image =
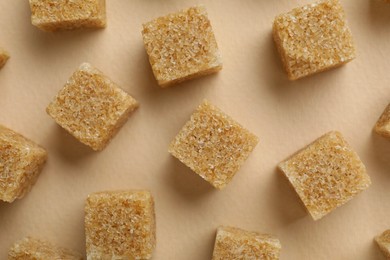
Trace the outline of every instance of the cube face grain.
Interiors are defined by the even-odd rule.
[[[70,30],[80,28],[104,28],[106,25],[106,7],[105,0],[71,0],[73,1],[65,0],[29,0],[32,15],[31,18],[32,24],[42,30],[51,32],[61,30]]]
[[[0,125],[0,200],[7,202],[12,202],[16,199],[19,199],[25,196],[31,189],[37,180],[40,173],[47,159],[47,152],[41,147],[32,141],[13,131],[12,130]]]
[[[260,234],[256,232],[246,231],[238,228],[230,227],[218,227],[212,260],[259,260],[257,259],[265,260],[275,260],[279,259],[281,248],[281,244],[279,240],[269,235],[264,234]]]
[[[87,259],[91,260],[94,259],[150,259],[156,244],[156,227],[154,205],[153,197],[149,191],[112,191],[110,192],[100,192],[89,195],[86,203],[85,212],[85,227],[86,237]]]
[[[354,59],[356,55],[355,48],[351,32],[346,22],[344,10],[338,0],[326,0],[314,4],[310,4],[299,8],[294,9],[290,12],[277,16],[275,19],[273,27],[273,36],[284,66],[290,80],[294,80],[340,66]]]
[[[374,129],[376,133],[390,140],[390,103],[386,108],[377,122]]]
[[[387,258],[390,258],[390,230],[386,230],[381,234],[376,237],[375,236],[375,241],[382,252]]]
[[[9,58],[10,57],[8,52],[1,48],[0,49],[0,69],[5,65]]]
[[[352,149],[339,132],[333,131],[324,135],[280,164],[279,167],[288,179],[314,220],[318,220],[338,207],[346,203],[359,193],[369,187],[371,182],[364,165],[357,154]]]
[[[159,18],[144,24],[142,33],[147,54],[155,77],[158,83],[162,87],[166,87],[191,79],[217,72],[222,69],[222,63],[216,40],[206,11],[205,7],[201,6],[196,6],[182,11]]]
[[[205,100],[197,109],[170,145],[169,152],[187,166],[216,188],[221,189],[225,187],[232,179],[236,173],[258,143],[258,138],[228,116]]]
[[[80,67],[70,78],[63,89],[58,94],[53,101],[47,108],[47,113],[61,126],[81,142],[89,146],[95,151],[99,151],[103,149],[126,121],[132,111],[138,107],[138,102],[133,98],[121,89],[107,77],[87,63],[83,63]]]
[[[81,254],[75,251],[60,247],[52,244],[52,243],[35,238],[27,237],[15,243],[11,248],[8,254],[8,260],[47,260],[51,259],[72,260],[82,260],[83,258]]]

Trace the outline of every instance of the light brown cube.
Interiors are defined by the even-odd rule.
[[[333,131],[324,135],[283,162],[278,166],[288,179],[314,220],[318,220],[338,207],[346,203],[359,193],[368,188],[371,182],[364,165],[357,154],[352,149],[340,132]]]
[[[374,129],[376,133],[390,140],[390,104],[389,104],[377,122]]]
[[[55,260],[59,259],[64,260],[82,260],[83,258],[81,254],[75,251],[60,247],[49,242],[34,238],[30,237],[27,237],[15,243],[11,248],[8,255],[8,260]]]
[[[238,228],[230,227],[218,227],[212,260],[245,260],[254,259],[275,260],[279,259],[281,248],[281,242],[276,238],[266,234],[260,234],[256,232],[246,231]]]
[[[375,241],[384,255],[388,258],[386,259],[390,259],[390,230],[386,230],[381,234],[376,237],[375,236]]]
[[[0,200],[7,202],[12,202],[16,199],[20,199],[28,193],[37,180],[47,158],[47,152],[41,147],[32,141],[13,131],[5,127],[0,125]]]
[[[232,179],[247,158],[258,143],[258,138],[228,116],[205,100],[197,109],[172,142],[169,148],[169,152],[187,166],[216,188],[223,189]]]
[[[356,57],[355,48],[351,32],[347,25],[344,10],[338,0],[327,0],[316,3],[307,5],[293,10],[285,14],[280,15],[275,18],[273,29],[273,36],[284,66],[290,80],[294,80],[343,65]]]
[[[144,24],[142,33],[147,54],[155,77],[158,83],[161,87],[165,87],[191,79],[214,73],[222,69],[222,63],[216,40],[206,11],[205,7],[201,6],[196,6],[185,10],[156,19]]]
[[[32,24],[44,31],[51,32],[61,30],[70,30],[80,28],[104,28],[106,25],[106,5],[105,0],[29,0],[32,15],[31,18]]]
[[[99,259],[150,259],[156,244],[156,229],[154,205],[154,201],[150,192],[146,191],[109,191],[90,194],[86,202],[85,215],[86,248],[88,260]]]
[[[138,107],[138,102],[120,88],[101,72],[87,63],[83,63],[75,73],[70,78],[63,89],[58,94],[53,101],[47,108],[47,113],[61,126],[81,142],[89,146],[96,151],[102,150],[115,135],[126,121],[132,111]]]
[[[1,48],[0,49],[0,69],[5,65],[9,58],[10,57],[8,52]]]

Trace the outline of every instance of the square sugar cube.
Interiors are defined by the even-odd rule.
[[[0,69],[5,65],[9,58],[9,56],[8,52],[1,48],[0,49]]]
[[[101,72],[87,63],[83,63],[75,73],[70,78],[63,89],[58,94],[53,101],[47,108],[47,113],[61,126],[81,142],[89,146],[96,151],[102,150],[119,130],[126,121],[132,111],[138,107],[138,102],[119,87]]]
[[[216,188],[221,189],[225,187],[232,179],[236,173],[258,143],[258,138],[217,108],[205,100],[197,109],[172,142],[169,148],[169,152],[187,166]]]
[[[390,259],[390,230],[386,230],[381,234],[376,237],[374,239],[378,246],[382,252],[387,258],[388,259]]]
[[[150,259],[156,244],[156,229],[154,205],[154,201],[150,192],[146,191],[109,191],[94,193],[88,196],[85,209],[85,225],[86,241],[87,259]]]
[[[357,154],[352,149],[340,132],[333,131],[324,135],[283,162],[279,164],[279,169],[284,173],[304,204],[306,208],[314,220],[318,220],[338,207],[346,203],[359,193],[369,187],[371,182],[364,165]]]
[[[158,83],[161,87],[165,87],[191,79],[214,73],[222,69],[222,63],[216,40],[206,11],[205,7],[201,6],[196,6],[176,13],[161,17],[144,24],[142,33],[145,46],[154,75]]]
[[[374,129],[376,133],[390,140],[390,104],[389,104],[382,114],[378,121],[377,122]]]
[[[288,13],[276,16],[273,27],[273,36],[284,66],[290,80],[294,80],[343,65],[355,58],[355,48],[351,32],[346,22],[344,10],[338,0],[326,0],[294,9]]]
[[[65,0],[29,0],[32,15],[31,18],[32,24],[44,31],[49,31],[49,32],[61,30],[69,30],[79,28],[104,28],[106,25],[106,5],[105,0],[71,0],[73,1]]]
[[[212,260],[221,260],[254,259],[260,259],[275,260],[279,259],[281,248],[281,244],[278,239],[266,234],[260,234],[256,232],[246,231],[238,228],[230,227],[218,227]]]
[[[0,125],[0,200],[7,202],[12,202],[16,199],[19,199],[25,196],[31,189],[37,180],[40,173],[47,159],[47,152],[41,147],[32,141],[13,131],[12,130]]]

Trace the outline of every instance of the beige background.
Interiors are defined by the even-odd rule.
[[[0,122],[42,144],[49,152],[49,161],[32,191],[23,199],[10,204],[0,202],[0,259],[6,259],[7,252],[12,243],[26,235],[33,235],[84,252],[83,207],[87,194],[99,190],[142,188],[150,189],[155,196],[158,226],[157,234],[158,244],[154,259],[178,259],[193,260],[210,259],[217,226],[224,224],[277,235],[283,244],[282,259],[382,259],[372,240],[374,236],[390,226],[390,142],[372,134],[372,127],[390,99],[390,5],[372,0],[343,0],[358,50],[358,58],[345,67],[295,82],[289,82],[284,74],[271,37],[271,28],[274,16],[310,1],[222,0],[205,0],[201,3],[206,5],[224,61],[224,69],[218,74],[167,89],[157,87],[145,54],[141,34],[141,24],[153,18],[199,3],[192,0],[107,0],[108,26],[105,30],[68,32],[52,34],[42,32],[31,25],[28,0],[0,0],[0,45],[9,50],[12,56],[8,63],[0,72]],[[285,179],[275,168],[278,162],[329,130],[340,130],[356,150],[366,165],[373,182],[372,186],[349,203],[317,222],[311,220]],[[56,125],[45,113],[45,108],[79,64],[85,61],[92,63],[140,101],[141,107],[132,116],[109,146],[102,152],[96,153],[79,143]],[[189,117],[193,110],[205,97],[260,137],[261,141],[240,171],[224,191],[217,191],[167,153],[169,143]]]

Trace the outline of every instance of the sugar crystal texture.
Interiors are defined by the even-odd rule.
[[[279,240],[272,236],[244,230],[238,228],[222,226],[218,228],[214,248],[212,260],[275,260],[279,259],[281,248],[281,244]]]
[[[20,199],[28,193],[37,180],[40,173],[47,159],[47,152],[41,147],[32,141],[15,132],[12,130],[0,125],[0,200],[8,202],[12,202],[16,199]]]
[[[1,48],[0,49],[0,69],[5,65],[9,58],[10,57],[8,52]]]
[[[194,78],[214,73],[222,69],[222,63],[216,40],[206,11],[205,7],[201,6],[196,6],[182,11],[159,18],[144,24],[142,32],[145,46],[153,72],[158,83],[162,88]]]
[[[354,59],[355,57],[355,48],[351,32],[346,22],[344,10],[338,0],[327,0],[294,9],[290,12],[277,16],[275,19],[273,27],[273,36],[284,66],[290,80],[294,80],[316,73],[340,66]]]
[[[376,237],[375,236],[375,241],[384,255],[385,255],[387,259],[390,259],[390,230],[386,230],[381,234]]]
[[[90,194],[86,202],[85,213],[85,223],[86,241],[87,259],[91,260],[94,259],[150,259],[156,244],[156,229],[154,205],[154,201],[150,192],[146,191],[110,191]]]
[[[105,0],[29,0],[32,15],[31,18],[32,24],[42,30],[47,31],[70,30],[80,28],[104,28],[106,25],[106,5]]]
[[[283,162],[279,164],[279,167],[288,179],[311,215],[314,220],[318,220],[338,207],[346,203],[359,193],[368,188],[371,183],[370,178],[367,173],[364,164],[339,132],[333,131],[324,135]]]
[[[103,149],[126,121],[132,111],[138,107],[138,102],[133,98],[121,89],[107,77],[98,70],[87,63],[83,63],[75,73],[70,78],[63,89],[58,94],[53,101],[47,108],[47,112],[59,125],[65,129],[81,142],[91,147],[93,150],[98,151]]]
[[[169,148],[169,152],[192,170],[214,186],[215,188],[222,189],[230,182],[236,173],[258,143],[258,138],[228,116],[215,106],[211,105],[208,101],[204,101],[197,109],[172,142]]]
[[[35,238],[29,237],[28,237],[16,242],[9,251],[8,256],[8,260],[55,260],[59,259],[64,260],[82,260],[83,258],[81,254],[72,250],[60,247],[49,242],[45,241]]]
[[[377,122],[374,129],[378,134],[389,139],[390,141],[390,104],[389,104]]]

